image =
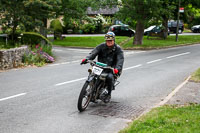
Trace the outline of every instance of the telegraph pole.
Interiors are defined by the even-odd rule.
[[[178,42],[178,38],[179,28],[179,24],[180,12],[180,8],[181,0],[179,0],[178,11],[177,19],[177,23],[176,36],[176,42]]]

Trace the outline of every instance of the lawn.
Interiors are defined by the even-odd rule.
[[[134,42],[132,40],[127,43],[123,45],[123,48],[140,49],[149,49],[162,48],[176,46],[191,44],[200,43],[200,35],[196,35],[192,36],[181,35],[181,37],[180,35],[177,43],[175,40],[176,36],[167,36],[169,37],[165,40],[159,38],[151,37],[148,39],[147,39],[146,35],[143,40],[143,45],[135,45],[131,44]]]
[[[165,106],[153,109],[152,111],[143,116],[138,120],[135,121],[128,126],[130,127],[128,127],[123,130],[119,132],[122,133],[195,133],[200,132],[200,121],[199,123],[200,117],[200,105],[189,105],[187,106],[182,107],[172,106]]]
[[[78,47],[95,47],[99,44],[103,42],[105,42],[104,37],[102,36],[97,36],[93,37],[67,37],[62,40],[55,40],[53,43],[53,45],[65,46]],[[116,41],[118,44],[127,39],[129,38],[127,37],[116,37]]]
[[[143,41],[143,45],[133,45],[133,38],[129,39],[131,40],[127,42],[122,45],[123,48],[126,49],[153,49],[170,47],[175,46],[186,45],[191,44],[200,43],[200,35],[189,36],[181,35],[180,37],[179,35],[179,40],[177,43],[175,40],[175,36],[167,36],[169,37],[165,40],[159,38],[151,37],[148,40],[146,36],[145,35]],[[54,45],[76,47],[95,47],[99,44],[103,42],[105,42],[104,37],[100,36],[102,37],[97,36],[99,37],[67,37],[62,40],[55,40],[53,43]],[[116,38],[116,43],[119,44],[128,39],[128,37],[124,37],[118,36]]]

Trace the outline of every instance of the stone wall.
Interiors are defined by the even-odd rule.
[[[28,51],[28,47],[26,46],[22,46],[22,47],[10,49],[4,50],[0,50],[0,70],[4,70],[12,68],[19,67],[22,63],[22,58],[25,53],[26,52]]]

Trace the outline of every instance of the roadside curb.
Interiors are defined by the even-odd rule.
[[[156,105],[152,107],[151,107],[145,111],[135,119],[133,121],[137,120],[149,112],[153,109],[164,105],[179,91],[187,82],[188,84],[189,79],[190,81],[191,76],[189,76],[186,80],[179,85],[166,97],[165,98],[165,99],[161,101],[161,102]]]

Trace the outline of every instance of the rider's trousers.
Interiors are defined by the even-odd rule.
[[[114,86],[114,77],[113,73],[108,73],[106,80],[108,87],[108,94],[111,95],[111,92]]]

